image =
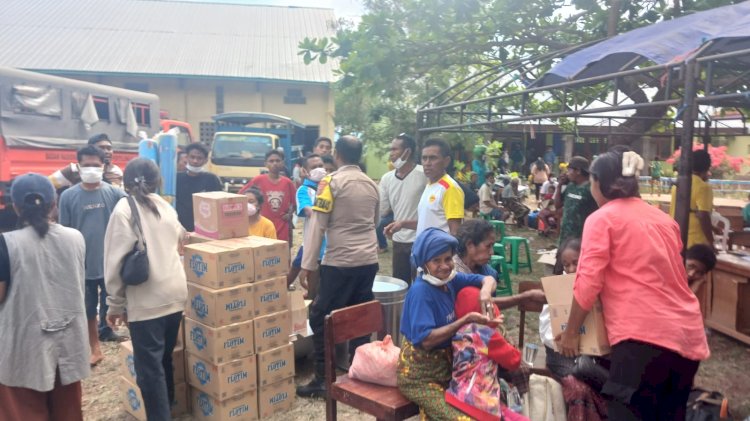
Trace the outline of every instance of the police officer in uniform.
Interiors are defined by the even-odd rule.
[[[297,394],[302,397],[325,397],[324,346],[324,317],[334,310],[366,302],[374,298],[372,291],[374,278],[378,270],[378,249],[375,229],[379,221],[379,192],[377,186],[358,166],[363,150],[362,142],[354,136],[344,136],[335,143],[334,156],[338,169],[319,182],[316,198],[305,239],[300,280],[305,279],[311,271],[318,269],[318,261],[322,238],[327,237],[326,253],[320,266],[320,282],[318,294],[310,308],[310,324],[313,331],[315,377],[310,383],[297,388]],[[354,355],[356,347],[368,341],[366,337],[350,341],[350,356]]]

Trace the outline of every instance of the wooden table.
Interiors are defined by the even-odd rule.
[[[742,231],[744,226],[742,215],[742,211],[747,202],[742,200],[727,198],[720,198],[714,197],[713,202],[714,210],[726,218],[730,221],[730,227],[732,231]],[[665,212],[669,213],[671,198],[670,194],[655,195],[649,194],[643,194],[642,199],[650,204],[657,205]]]
[[[745,343],[750,345],[750,260],[746,260],[733,254],[723,253],[718,256],[716,266],[707,285],[706,298],[707,303],[705,325]]]

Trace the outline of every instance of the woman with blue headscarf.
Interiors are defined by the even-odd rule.
[[[473,274],[457,273],[454,268],[453,257],[458,247],[458,241],[451,235],[437,228],[428,228],[418,236],[412,248],[411,260],[418,273],[406,296],[401,322],[402,341],[398,372],[398,385],[401,392],[420,407],[421,413],[429,419],[448,420],[471,419],[464,414],[446,403],[444,393],[451,379],[452,367],[451,340],[460,327],[468,323],[489,324],[493,322],[484,314],[471,312],[456,320],[454,308],[455,298],[461,289],[468,286],[481,287],[480,297],[481,309],[490,304],[497,284],[493,277]]]

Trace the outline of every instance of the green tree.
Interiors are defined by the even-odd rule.
[[[456,82],[470,75],[507,62],[573,46],[684,14],[738,2],[734,0],[647,0],[641,1],[593,0],[402,0],[365,0],[366,12],[357,26],[340,23],[335,37],[330,39],[303,39],[298,46],[305,62],[335,60],[340,62],[340,79],[337,83],[337,124],[345,131],[363,132],[365,138],[377,122],[379,134],[413,130],[416,108]],[[636,102],[650,101],[654,96],[647,95],[643,81],[625,79],[620,90]],[[633,133],[642,134],[651,129],[655,120],[646,121],[631,119],[624,122]],[[499,90],[519,89],[520,83],[510,84],[498,82]],[[637,112],[663,116],[667,108]],[[584,102],[602,93],[593,88],[593,96],[583,96],[579,101]],[[538,104],[539,107],[560,107],[553,97],[550,104]],[[457,135],[450,138],[456,143],[463,140]],[[496,92],[489,88],[487,94]]]

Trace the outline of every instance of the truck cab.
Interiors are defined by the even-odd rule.
[[[237,191],[255,176],[265,172],[265,154],[274,149],[281,148],[284,152],[287,171],[291,169],[293,147],[302,145],[304,125],[286,117],[268,113],[246,112],[231,112],[213,116],[217,129],[214,135],[209,157],[208,170],[220,178],[227,191]]]

